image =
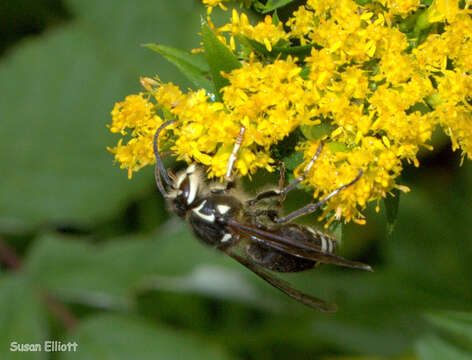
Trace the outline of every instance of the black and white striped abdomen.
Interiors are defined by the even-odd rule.
[[[317,245],[320,249],[322,251],[326,253],[335,254],[336,250],[337,244],[336,240],[331,236],[327,234],[317,230],[311,228],[307,226],[303,226],[312,234],[311,242]]]
[[[269,247],[259,242],[250,242],[246,247],[246,253],[250,259],[261,266],[273,271],[282,272],[297,272],[307,270],[312,268],[316,265],[317,261],[301,258]],[[336,250],[336,240],[332,237],[322,232],[310,228],[306,226],[295,224],[287,224],[272,227],[266,230],[272,233],[294,242],[309,242],[316,248],[325,253],[334,254]]]

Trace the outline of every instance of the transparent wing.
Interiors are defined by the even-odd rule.
[[[304,304],[310,307],[323,312],[337,312],[337,307],[335,304],[329,303],[323,300],[307,294],[293,288],[290,284],[271,274],[260,266],[246,258],[236,253],[231,249],[227,249],[223,251],[244,266],[267,282],[287,295]]]
[[[324,252],[313,244],[309,242],[305,241],[296,240],[280,236],[274,233],[241,223],[233,219],[227,219],[227,223],[231,230],[249,239],[260,243],[266,246],[298,257],[323,263],[331,264],[368,271],[373,271],[369,265],[358,262],[352,261],[336,255]]]

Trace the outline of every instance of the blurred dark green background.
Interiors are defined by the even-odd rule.
[[[102,0],[0,0],[0,10],[0,220],[0,359],[397,359],[472,359],[472,237],[471,232],[472,168],[470,160],[460,167],[460,155],[450,151],[450,145],[441,134],[434,140],[436,151],[423,154],[421,168],[407,168],[402,182],[413,190],[401,199],[399,215],[393,237],[387,237],[384,215],[367,210],[368,225],[345,227],[343,256],[370,263],[376,271],[372,274],[324,266],[308,273],[286,276],[296,287],[340,305],[337,314],[319,314],[280,294],[233,261],[197,243],[182,222],[169,215],[155,187],[151,169],[143,170],[128,182],[125,172],[112,164],[112,156],[104,149],[118,141],[106,128],[113,103],[140,90],[138,77],[158,74],[163,81],[172,81],[185,89],[191,86],[173,67],[156,54],[139,46],[150,41],[189,50],[199,46],[199,22],[204,10],[198,0]],[[78,342],[78,353],[10,352],[10,343],[42,343],[45,339]],[[300,191],[291,196],[289,207],[308,201],[308,195]],[[263,184],[260,175],[247,185],[252,189]],[[304,221],[315,223],[314,215]]]

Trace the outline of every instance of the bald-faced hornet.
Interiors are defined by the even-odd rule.
[[[188,221],[195,235],[204,243],[225,253],[281,291],[304,304],[321,311],[330,312],[336,311],[337,306],[297,290],[268,271],[279,272],[297,272],[311,269],[319,263],[324,263],[369,271],[373,271],[369,265],[352,261],[335,255],[336,241],[333,237],[307,226],[290,223],[294,218],[314,212],[329,199],[356,182],[362,175],[362,171],[350,182],[338,188],[319,201],[308,205],[285,216],[281,216],[281,206],[286,194],[305,179],[322,150],[322,142],[302,175],[286,186],[283,186],[284,168],[281,168],[281,179],[278,190],[263,191],[253,198],[246,199],[237,188],[232,176],[233,166],[237,158],[237,154],[242,143],[245,129],[242,127],[229,159],[224,184],[219,183],[207,185],[203,180],[203,169],[195,164],[191,164],[187,168],[176,175],[166,171],[158,149],[158,138],[163,129],[177,121],[170,120],[160,126],[154,136],[154,150],[156,161],[155,173],[157,186],[175,214]],[[267,200],[278,200],[279,206],[267,204]],[[162,178],[168,188],[164,187]]]

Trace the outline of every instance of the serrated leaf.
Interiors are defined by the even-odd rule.
[[[117,315],[102,315],[88,318],[79,325],[69,337],[67,341],[79,343],[78,352],[65,352],[60,354],[60,359],[67,360],[89,360],[102,359],[125,360],[131,359],[138,360],[158,359],[219,360],[230,359],[229,355],[225,352],[223,348],[213,344],[206,339],[205,341],[189,335],[184,332],[146,321],[142,319]]]
[[[5,276],[0,281],[0,358],[6,360],[25,359],[25,352],[17,351],[10,351],[11,347],[16,347],[12,342],[19,344],[42,344],[47,337],[46,320],[42,312],[39,298],[33,289],[32,284],[22,276],[14,275],[16,276]],[[44,352],[29,352],[27,359],[46,359],[48,355]]]
[[[214,93],[214,87],[210,80],[208,80],[209,72],[209,68],[202,54],[193,54],[186,51],[163,45],[150,43],[148,44],[144,44],[143,46],[160,54],[177,67],[198,89],[203,88],[210,93]]]
[[[201,31],[205,54],[213,79],[215,87],[215,94],[217,99],[221,100],[221,88],[229,84],[229,81],[220,73],[228,73],[235,69],[240,68],[242,65],[228,47],[221,42],[210,28],[206,22],[203,21]]]
[[[75,16],[72,23],[19,44],[0,65],[0,116],[3,120],[0,135],[0,158],[5,170],[0,178],[0,219],[4,220],[34,224],[51,223],[86,225],[108,218],[123,210],[126,202],[146,192],[153,180],[151,173],[139,173],[132,182],[127,180],[126,173],[112,163],[113,156],[105,149],[117,143],[118,136],[112,135],[106,127],[114,103],[123,99],[126,95],[140,91],[139,76],[160,74],[163,81],[181,82],[184,78],[164,59],[159,59],[140,47],[140,43],[158,40],[184,47],[192,47],[190,41],[197,43],[199,16],[196,6],[189,5],[183,6],[183,1],[162,2],[132,1],[128,0],[113,4],[88,0],[71,0],[69,3]],[[161,21],[155,21],[158,13],[166,14]]]

